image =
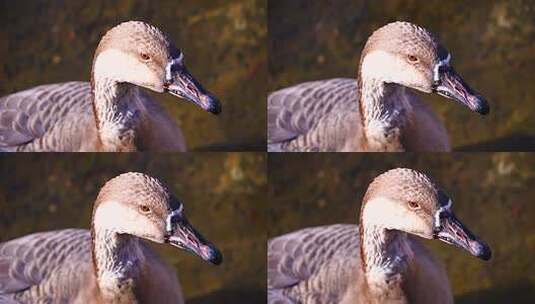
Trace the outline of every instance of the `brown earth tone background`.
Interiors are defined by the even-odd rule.
[[[183,288],[188,303],[263,303],[266,298],[265,287],[267,179],[266,174],[266,155],[262,153],[179,153],[175,154],[113,154],[34,154],[0,155],[0,242],[35,232],[77,227],[89,229],[92,206],[100,188],[107,180],[124,172],[133,171],[143,172],[160,179],[183,201],[190,222],[222,251],[224,258],[223,264],[215,267],[194,256],[170,246],[153,244],[159,253],[175,267]]]
[[[496,1],[476,0],[451,1],[433,0],[424,1],[416,0],[269,0],[268,5],[268,46],[269,92],[306,81],[340,77],[355,78],[361,50],[370,34],[383,25],[396,20],[409,21],[420,25],[434,32],[453,56],[452,63],[455,68],[471,86],[488,99],[491,109],[489,117],[482,117],[451,101],[436,95],[420,94],[432,107],[444,123],[450,135],[450,140],[454,149],[472,151],[535,151],[535,87],[532,82],[535,68],[535,0],[500,0]]]
[[[160,100],[183,129],[190,150],[227,150],[232,151],[255,150],[265,150],[266,131],[266,49],[266,0],[162,0],[158,1],[144,0],[99,0],[89,1],[75,0],[65,1],[25,0],[14,1],[0,0],[0,97],[5,95],[43,84],[80,80],[89,81],[93,54],[100,39],[107,30],[123,21],[142,20],[157,26],[170,35],[177,47],[183,50],[187,66],[195,77],[209,90],[221,99],[223,110],[219,117],[205,112],[191,104],[168,94],[150,93]]]
[[[362,197],[373,178],[391,168],[406,167],[419,170],[428,174],[437,181],[453,200],[453,209],[460,220],[474,233],[487,242],[492,249],[492,259],[488,262],[480,260],[459,249],[436,240],[422,240],[446,266],[456,303],[531,303],[535,297],[535,266],[532,261],[535,250],[535,206],[532,201],[535,196],[535,156],[528,153],[486,153],[410,154],[372,154],[356,153],[350,154],[271,154],[268,161],[269,177],[268,238],[306,227],[339,223],[357,223]]]

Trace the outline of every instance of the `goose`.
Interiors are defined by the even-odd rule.
[[[268,241],[268,303],[345,303],[454,303],[446,273],[443,267],[416,238],[437,239],[466,250],[477,257],[487,261],[491,256],[490,248],[485,243],[475,236],[457,219],[452,210],[452,200],[427,176],[411,169],[396,168],[377,176],[369,186],[363,199],[360,216],[360,225],[340,224],[307,228],[276,237]]]
[[[362,52],[357,79],[339,78],[307,82],[273,92],[268,96],[268,150],[272,152],[303,152],[314,151],[349,152],[362,151],[366,152],[387,151],[450,151],[450,146],[446,129],[428,106],[406,87],[427,93],[434,93],[459,102],[473,111],[485,115],[489,113],[488,103],[483,97],[469,87],[455,71],[451,65],[452,56],[429,31],[415,24],[399,21],[385,25],[374,32],[369,38]]]
[[[185,65],[184,55],[159,28],[140,21],[128,21],[113,27],[102,38],[95,52],[91,74],[91,83],[73,81],[64,83],[42,85],[0,98],[0,151],[64,151],[68,152],[85,151],[186,151],[186,145],[182,132],[155,99],[142,91],[140,87],[161,93],[165,92],[190,101],[207,111],[216,114],[222,110],[218,99],[204,89],[200,83],[191,75]]]
[[[183,296],[174,269],[161,259],[145,240],[157,243],[168,244],[192,253],[213,264],[219,264],[223,261],[220,251],[193,228],[186,218],[183,204],[157,179],[141,173],[130,172],[122,174],[110,180],[102,187],[94,204],[90,231],[81,229],[69,229],[32,234],[8,241],[0,244],[0,303],[14,304],[35,303],[183,303]]]

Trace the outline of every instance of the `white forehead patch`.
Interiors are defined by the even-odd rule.
[[[179,208],[175,210],[174,210],[167,216],[166,221],[166,230],[168,233],[172,233],[173,229],[172,230],[173,219],[178,216],[181,216],[182,214],[183,208],[183,204],[180,204]]]
[[[433,77],[435,82],[439,82],[440,80],[440,76],[439,71],[442,66],[449,66],[451,59],[451,55],[452,54],[448,53],[448,56],[444,59],[438,62],[435,66],[433,72]]]
[[[443,206],[442,206],[436,211],[435,216],[435,224],[434,222],[435,228],[437,228],[441,227],[441,221],[440,216],[442,212],[447,211],[449,212],[451,209],[452,204],[452,200],[450,199],[449,199],[447,204]]]
[[[166,72],[166,80],[170,82],[172,79],[172,67],[176,65],[182,65],[184,56],[182,52],[180,52],[180,55],[176,58],[175,58],[168,62],[168,63],[165,70]]]

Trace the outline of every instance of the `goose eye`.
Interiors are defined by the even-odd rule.
[[[140,56],[143,61],[149,61],[151,58],[148,54],[144,53],[141,53]]]
[[[409,62],[414,63],[418,62],[419,61],[417,57],[413,55],[408,55],[408,58]]]
[[[145,205],[141,205],[139,208],[141,212],[146,214],[149,213],[150,213],[151,209],[147,206]]]
[[[411,209],[419,209],[420,207],[421,206],[417,203],[412,201],[409,201],[408,204]]]

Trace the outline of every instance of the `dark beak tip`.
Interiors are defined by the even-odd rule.
[[[480,256],[481,259],[485,261],[487,261],[491,259],[492,255],[490,250],[486,252],[485,252],[481,255]]]
[[[477,257],[485,261],[487,261],[491,259],[492,255],[492,253],[489,247],[485,245],[486,246],[483,246],[481,250],[478,254]]]
[[[211,103],[209,109],[208,107],[208,112],[213,113],[211,114],[217,115],[221,113],[222,109],[221,104],[218,100],[214,98]]]
[[[485,100],[482,100],[479,105],[477,109],[476,108],[476,112],[482,115],[488,115],[490,112],[490,108],[488,104]]]
[[[215,265],[220,265],[223,261],[223,256],[219,250],[215,249],[213,252],[212,256],[210,257],[209,262]]]
[[[487,261],[491,259],[492,255],[491,249],[490,248],[484,241],[475,239],[477,240],[472,241],[470,246],[468,245],[470,249],[469,250],[472,254],[473,255],[485,261]]]

